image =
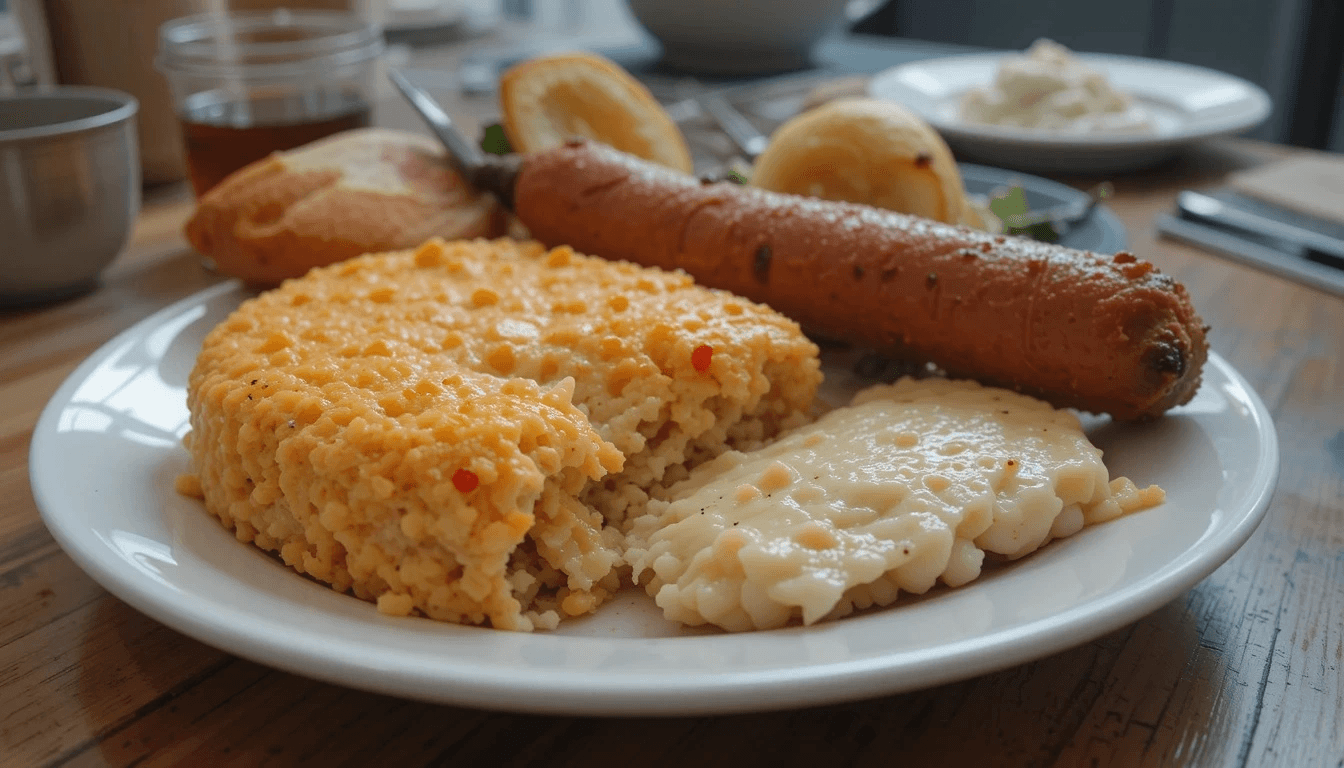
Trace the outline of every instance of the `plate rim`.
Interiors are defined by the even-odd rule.
[[[52,428],[81,382],[127,343],[193,307],[235,291],[243,301],[248,292],[236,281],[226,281],[178,300],[123,330],[87,357],[64,380],[46,404],[33,431],[29,454],[29,480],[41,518],[60,546],[81,569],[115,597],[170,628],[220,650],[274,668],[357,689],[436,703],[536,714],[618,716],[678,716],[756,712],[827,704],[892,694],[958,681],[1037,659],[1089,641],[1147,615],[1202,580],[1240,549],[1264,519],[1280,472],[1277,434],[1266,405],[1242,375],[1213,350],[1207,361],[1247,396],[1248,413],[1259,440],[1256,470],[1247,483],[1250,499],[1233,525],[1220,527],[1212,548],[1190,546],[1162,568],[1121,590],[1008,630],[966,638],[936,647],[794,668],[742,672],[661,670],[614,678],[609,671],[597,681],[570,672],[529,668],[501,677],[497,668],[461,659],[446,678],[439,667],[436,676],[371,661],[359,662],[320,643],[281,642],[271,629],[286,626],[267,620],[235,625],[209,620],[206,607],[170,599],[174,593],[118,559],[109,567],[95,554],[83,550],[52,503],[40,467],[57,432]],[[793,627],[771,631],[782,635],[812,632],[843,632],[844,621],[809,627]],[[653,642],[732,642],[733,633],[691,637],[647,638]],[[591,638],[540,633],[521,636],[564,645]],[[1068,634],[1057,630],[1058,623],[1073,629]],[[495,633],[491,629],[468,627],[470,631]]]
[[[1272,99],[1262,87],[1239,76],[1204,66],[1139,56],[1083,52],[1073,53],[1084,62],[1146,68],[1191,74],[1195,73],[1237,84],[1248,91],[1255,107],[1241,115],[1197,129],[1188,129],[1161,136],[1138,134],[1069,134],[1000,127],[947,119],[913,104],[906,104],[947,138],[955,141],[1037,148],[1048,147],[1063,150],[1149,150],[1162,147],[1183,145],[1197,140],[1238,133],[1262,124],[1272,112]],[[923,67],[953,64],[980,64],[992,67],[1006,56],[1021,54],[1020,49],[948,55],[902,63],[880,71],[869,80],[866,91],[872,97],[892,99],[890,89],[906,87],[895,83],[902,73]]]

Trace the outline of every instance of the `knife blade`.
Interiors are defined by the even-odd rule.
[[[476,178],[486,164],[484,152],[474,145],[459,131],[451,118],[430,95],[415,85],[399,70],[392,69],[387,72],[389,78],[446,148],[458,171],[469,180]]]
[[[1286,245],[1288,251],[1296,251],[1308,260],[1339,269],[1344,270],[1344,241],[1287,221],[1278,220],[1230,205],[1211,196],[1192,191],[1184,191],[1178,194],[1177,208],[1180,218],[1227,230],[1247,234]]]
[[[412,84],[403,72],[393,69],[388,72],[390,79],[448,151],[450,162],[469,184],[477,189],[492,193],[505,208],[512,210],[514,206],[513,194],[516,178],[521,168],[522,156],[514,153],[504,156],[487,154],[463,135],[451,118],[430,94]]]
[[[1246,237],[1237,231],[1167,214],[1156,216],[1155,225],[1161,235],[1179,240],[1219,254],[1232,260],[1339,296],[1344,297],[1344,271],[1261,244],[1258,240]]]

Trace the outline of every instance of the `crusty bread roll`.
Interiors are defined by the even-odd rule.
[[[290,151],[275,153],[234,173],[203,196],[184,230],[193,247],[214,261],[219,271],[257,285],[272,285],[304,274],[312,267],[332,264],[361,254],[411,247],[435,235],[447,239],[497,236],[505,231],[506,215],[491,195],[476,192],[447,164],[442,148],[431,139],[410,133],[381,129],[361,129],[342,133]]]
[[[870,205],[952,224],[970,223],[960,171],[950,150],[938,133],[916,114],[894,102],[865,98],[840,98],[792,118],[775,131],[765,152],[758,158],[751,179],[752,185],[773,191]]]

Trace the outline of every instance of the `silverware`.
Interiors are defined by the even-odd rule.
[[[763,134],[721,95],[714,93],[709,93],[697,98],[703,110],[711,116],[719,126],[734,142],[748,160],[753,161],[763,153],[769,142],[768,137]]]
[[[1161,234],[1220,254],[1240,263],[1340,296],[1344,298],[1344,271],[1254,242],[1229,230],[1163,213],[1155,219],[1156,228]]]
[[[1179,216],[1184,219],[1273,241],[1280,241],[1291,250],[1299,251],[1306,259],[1339,269],[1344,269],[1344,241],[1289,222],[1278,220],[1230,205],[1213,197],[1192,191],[1183,191],[1178,195],[1177,208]]]
[[[429,94],[415,85],[399,70],[391,69],[388,74],[390,79],[445,147],[454,166],[472,186],[493,193],[506,208],[513,209],[513,187],[522,159],[517,155],[500,156],[488,155],[463,135],[451,118]]]
[[[388,73],[389,78],[444,145],[460,172],[469,179],[475,176],[486,162],[484,153],[464,136],[457,128],[452,119],[430,95],[413,84],[399,70],[391,69]]]
[[[1236,261],[1344,297],[1344,241],[1289,221],[1278,220],[1198,192],[1184,191],[1177,196],[1177,215],[1162,215],[1157,218],[1156,225],[1161,234],[1209,249]]]
[[[138,102],[128,93],[101,88],[63,86],[31,90],[0,99],[0,307],[58,300],[92,289],[103,271],[128,243],[141,201],[140,168],[135,124]]]

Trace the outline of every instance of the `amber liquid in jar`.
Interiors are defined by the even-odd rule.
[[[251,98],[245,101],[229,101],[199,98],[187,104],[181,116],[184,134],[189,178],[197,196],[201,196],[233,172],[276,151],[292,149],[338,132],[369,126],[371,111],[367,103],[357,95],[349,93],[323,93]]]

